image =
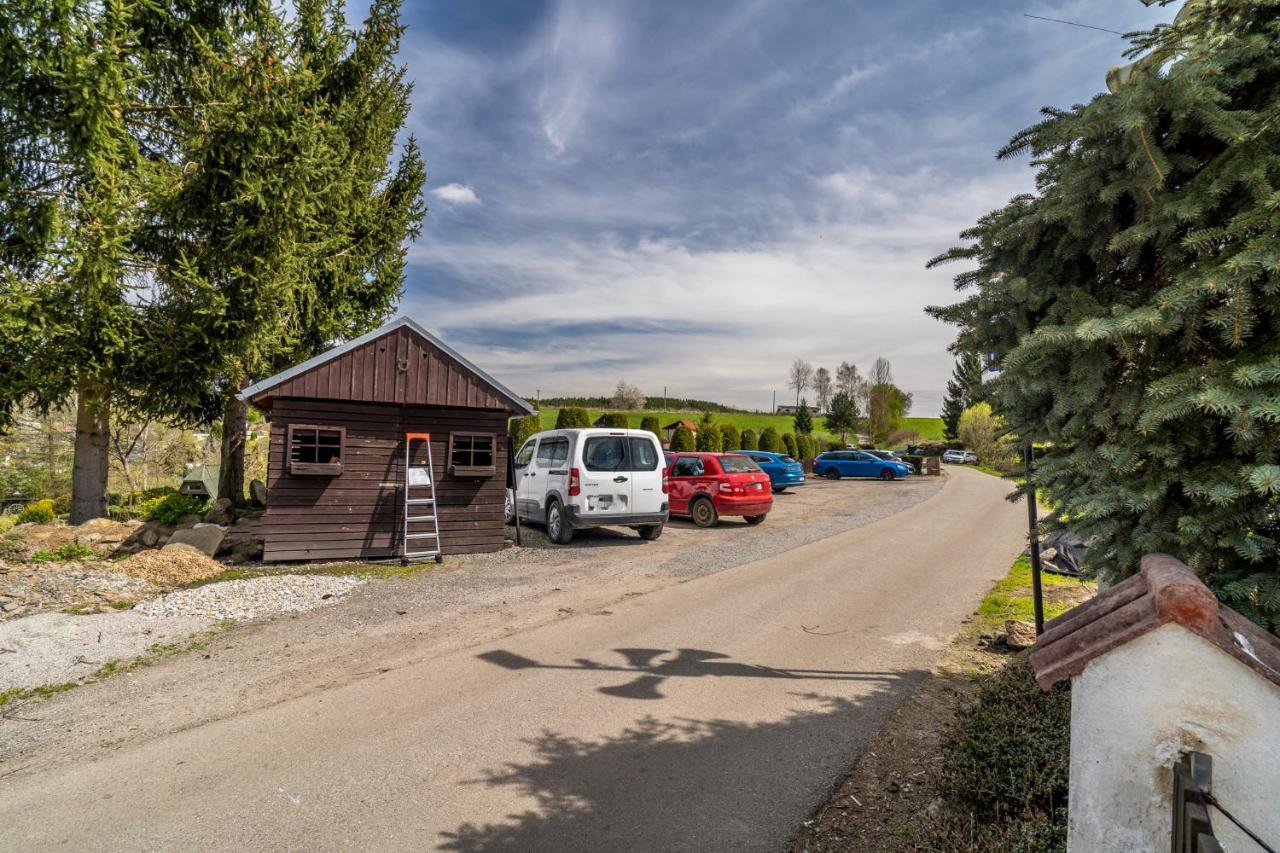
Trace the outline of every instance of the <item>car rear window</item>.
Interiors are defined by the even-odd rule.
[[[725,473],[746,473],[760,470],[758,466],[750,458],[741,456],[723,456],[719,458],[720,464]]]
[[[782,462],[789,464],[797,464],[797,460],[789,456],[783,456],[781,459]]]
[[[660,456],[654,442],[648,439],[639,437],[630,437],[628,441],[631,455],[629,471],[651,471],[658,469]]]
[[[626,459],[626,447],[624,438],[612,436],[599,436],[588,438],[585,443],[583,453],[583,464],[589,471],[618,471],[623,469]]]

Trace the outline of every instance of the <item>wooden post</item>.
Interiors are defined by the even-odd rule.
[[[1044,620],[1042,586],[1042,566],[1038,533],[1037,502],[1033,474],[1034,452],[1032,443],[1029,439],[1024,446],[1024,476],[1026,480],[1026,498],[1028,507],[1029,545],[1032,579],[1032,587],[1035,628],[1038,637],[1044,631]]]

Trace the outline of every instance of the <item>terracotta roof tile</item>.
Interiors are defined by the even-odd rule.
[[[1280,687],[1280,639],[1218,602],[1216,597],[1187,566],[1168,554],[1151,554],[1142,559],[1141,572],[1048,623],[1030,658],[1038,683],[1043,689],[1082,672],[1087,662],[1166,623],[1175,622],[1216,645]]]

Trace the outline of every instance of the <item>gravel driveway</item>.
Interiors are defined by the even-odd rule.
[[[26,769],[84,756],[118,743],[146,739],[285,700],[562,619],[607,615],[610,604],[700,576],[759,560],[891,515],[936,495],[947,481],[946,476],[889,482],[869,480],[817,481],[775,497],[775,508],[759,527],[729,517],[711,530],[674,518],[658,541],[645,543],[631,530],[580,531],[568,547],[550,545],[540,527],[524,527],[525,546],[490,554],[457,557],[404,578],[364,583],[350,591],[336,605],[234,627],[214,637],[199,655],[182,655],[123,677],[111,678],[24,708],[22,725],[0,721],[0,764]],[[902,536],[926,536],[929,530],[902,530]]]

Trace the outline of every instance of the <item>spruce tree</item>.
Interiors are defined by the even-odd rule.
[[[847,441],[849,434],[854,432],[857,428],[858,416],[857,406],[852,395],[842,391],[836,393],[832,399],[830,409],[825,418],[825,428],[830,432],[839,436],[842,443]]]
[[[798,409],[793,418],[793,426],[796,433],[806,435],[811,433],[813,429],[813,422],[812,415],[807,405],[807,401],[802,398]]]
[[[1080,535],[1091,541],[1087,568],[1114,580],[1136,571],[1142,554],[1166,550],[1188,563],[1230,604],[1273,629],[1280,625],[1280,578],[1277,574],[1280,502],[1280,125],[1280,6],[1275,0],[1212,0],[1192,7],[1175,23],[1135,37],[1134,52],[1147,58],[1114,91],[1070,109],[1046,109],[1044,120],[1014,137],[1000,157],[1031,151],[1038,169],[1035,194],[1017,197],[962,234],[969,243],[934,260],[968,260],[976,266],[955,278],[965,301],[930,312],[961,327],[955,351],[992,355],[997,376],[988,384],[991,405],[1016,435],[1047,444],[1036,469],[1036,483]]]
[[[984,400],[982,384],[983,369],[978,355],[971,352],[961,352],[953,369],[952,377],[947,384],[946,395],[943,402],[941,415],[944,425],[944,436],[949,442],[957,439],[960,416],[965,410]]]

